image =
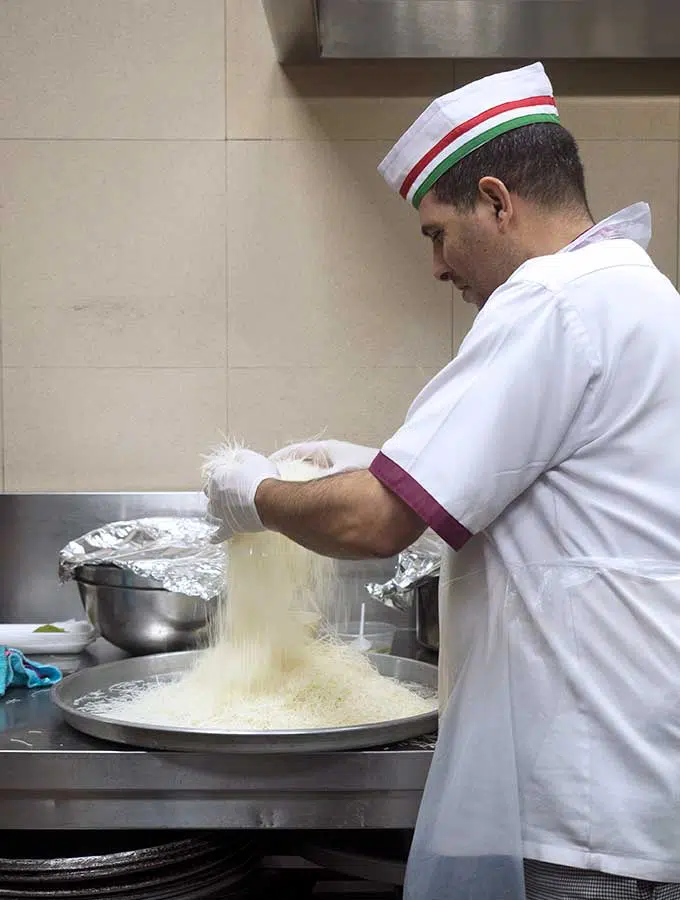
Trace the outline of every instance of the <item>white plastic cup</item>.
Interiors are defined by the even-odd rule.
[[[390,654],[397,626],[390,623],[382,622],[373,622],[367,621],[364,625],[363,637],[369,646],[365,646],[365,652]],[[358,644],[360,639],[360,622],[350,622],[348,626],[338,630],[337,635],[338,639],[347,645]]]

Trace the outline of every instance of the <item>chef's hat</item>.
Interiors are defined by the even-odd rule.
[[[422,198],[442,174],[479,147],[501,134],[525,125],[541,122],[560,123],[551,84],[540,62],[522,68],[485,77],[433,101],[397,142],[378,168],[389,185],[417,208]]]

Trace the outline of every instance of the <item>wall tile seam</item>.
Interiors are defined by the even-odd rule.
[[[249,136],[227,137],[227,143],[257,143],[280,144],[307,144],[312,145],[316,144],[349,143],[363,143],[396,142],[400,136],[399,132],[385,136],[355,137],[351,136],[347,137],[339,136],[316,137],[312,138],[306,137],[295,138],[291,137],[262,136],[258,137]]]
[[[60,137],[52,136],[3,136],[0,132],[0,142],[13,143],[105,143],[151,143],[155,144],[176,143],[223,143],[228,139],[225,137],[138,137],[133,138],[129,137],[111,136],[92,138],[77,136]]]
[[[82,372],[93,371],[128,372],[206,372],[210,371],[226,373],[227,369],[224,365],[217,364],[213,365],[160,365],[156,366],[150,365],[80,365],[58,364],[52,365],[32,364],[26,365],[6,364],[2,366],[2,371],[78,371]]]
[[[236,365],[227,367],[229,372],[272,371],[312,371],[333,372],[386,371],[402,370],[407,371],[433,369],[437,366],[429,363],[404,365],[394,364],[379,364],[343,365],[339,364],[333,365],[308,365],[304,364],[278,365],[268,365],[264,364],[248,366]]]
[[[6,364],[2,366],[2,371],[31,371],[35,370],[46,371],[82,371],[142,372],[157,371],[174,372],[193,371],[218,372],[225,373],[225,365],[175,365],[171,366],[165,365],[152,366],[132,365],[71,365],[67,364],[53,365],[26,365]]]
[[[224,166],[224,194],[223,198],[224,220],[224,318],[224,358],[223,371],[225,382],[225,388],[223,402],[223,417],[225,433],[225,439],[229,432],[229,395],[230,391],[229,380],[230,306],[230,270],[229,247],[229,174],[230,170],[229,159],[228,110],[228,103],[226,70],[227,48],[227,0],[225,0],[224,5],[225,87],[224,103],[225,115],[225,145],[223,162]]]
[[[227,137],[226,144],[242,143],[285,144],[304,144],[308,145],[342,143],[373,143],[395,141],[399,139],[399,134],[389,136],[355,137],[332,136],[311,138],[271,137]],[[634,135],[628,136],[621,135],[615,136],[608,135],[598,136],[591,135],[583,136],[571,131],[578,143],[595,142],[617,143],[621,142],[645,144],[652,143],[676,143],[680,139],[676,136],[661,136],[655,137]]]
[[[1,374],[4,372],[3,357],[4,352],[3,333],[3,318],[2,314],[3,304],[3,257],[2,248],[0,245],[0,427],[2,430],[2,440],[0,450],[0,490],[5,490],[6,480],[7,429],[5,419],[5,381]]]

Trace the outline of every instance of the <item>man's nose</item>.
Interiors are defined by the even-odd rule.
[[[435,246],[433,249],[433,276],[439,281],[445,282],[451,280],[451,273],[449,268],[443,258],[442,252],[440,247]]]

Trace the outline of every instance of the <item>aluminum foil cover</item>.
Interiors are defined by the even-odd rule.
[[[403,611],[410,607],[412,600],[412,590],[428,577],[434,577],[439,575],[441,560],[444,544],[436,534],[428,530],[412,545],[399,554],[395,575],[383,584],[370,583],[366,585],[366,589],[372,598],[391,608]]]
[[[216,526],[199,517],[151,517],[142,519],[114,522],[98,528],[70,542],[59,554],[59,577],[62,583],[74,578],[76,569],[85,564],[94,565],[103,563],[113,565],[154,581],[167,590],[209,600],[219,593],[223,581],[224,567],[224,552],[221,544],[211,544],[209,539],[217,530]]]

